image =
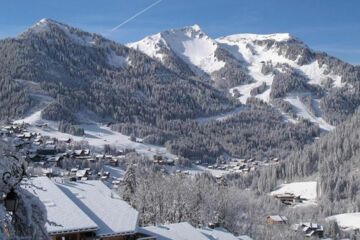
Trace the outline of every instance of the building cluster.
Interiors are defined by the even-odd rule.
[[[291,225],[290,228],[295,231],[299,231],[303,233],[305,237],[309,237],[313,238],[315,237],[319,238],[323,238],[324,234],[324,229],[322,225],[315,223],[310,222],[306,222],[304,223],[300,223]],[[270,226],[277,225],[284,225],[288,224],[288,219],[286,216],[278,215],[271,215],[266,217],[267,222]]]
[[[270,160],[260,161],[256,161],[254,158],[244,159],[233,158],[229,160],[228,161],[224,160],[219,163],[212,165],[206,165],[208,169],[215,170],[220,170],[227,171],[230,173],[247,173],[251,171],[254,171],[259,168],[277,164],[279,163],[279,158],[273,158]],[[197,162],[198,165],[201,162]]]
[[[141,227],[139,226],[140,214],[100,180],[94,180],[71,182],[62,178],[34,177],[25,182],[22,186],[22,188],[36,195],[42,202],[46,208],[48,221],[45,227],[53,240],[64,239],[72,239],[76,240],[87,239],[122,240],[126,239],[151,240],[163,240],[167,239],[180,240],[192,239],[207,240],[211,239],[246,240],[251,239],[246,236],[242,236],[236,237],[225,229],[218,226],[196,228],[185,222],[172,224]]]

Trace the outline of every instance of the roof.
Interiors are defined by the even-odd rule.
[[[288,220],[287,217],[278,215],[271,215],[273,216],[268,216],[269,219],[270,217],[273,221],[280,222],[284,222]]]
[[[192,239],[201,240],[209,240],[209,238],[208,238],[195,228],[188,223],[187,222],[183,222],[181,223],[170,224],[166,225],[152,226],[141,228],[139,230],[141,233],[152,236],[155,236],[157,240],[194,240]]]
[[[76,177],[83,177],[87,174],[88,170],[84,170],[86,169],[82,170],[78,170],[76,173]]]
[[[240,240],[252,240],[252,238],[246,235],[242,235],[237,238]]]
[[[213,240],[219,240],[217,239],[226,240],[240,240],[231,233],[229,232],[225,229],[221,227],[217,227],[219,228],[210,229],[212,228],[202,228],[198,230],[205,235],[208,239]]]
[[[22,185],[22,187],[37,196],[43,203],[47,211],[47,218],[49,222],[54,224],[46,223],[45,226],[50,235],[56,234],[63,233],[91,231],[98,229],[97,224],[92,220],[82,211],[78,208],[76,204],[67,197],[49,178],[45,177],[30,178],[31,183],[35,186],[27,185]]]
[[[70,182],[56,183],[59,188],[82,210],[97,224],[99,228],[96,232],[97,236],[102,237],[106,237],[132,234],[136,233],[139,219],[139,213],[116,194],[109,189],[103,182],[96,180],[87,180],[89,181],[77,182]]]

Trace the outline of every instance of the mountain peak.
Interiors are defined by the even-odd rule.
[[[195,24],[187,28],[193,29],[195,31],[201,31],[201,29],[199,25]]]

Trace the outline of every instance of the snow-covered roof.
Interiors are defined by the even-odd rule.
[[[283,222],[288,220],[287,217],[278,215],[272,215],[267,217],[271,218],[273,221],[279,222]]]
[[[252,238],[246,235],[242,235],[237,238],[240,240],[252,240]]]
[[[214,229],[208,228],[202,228],[198,230],[205,235],[208,239],[213,240],[221,239],[222,240],[239,240],[239,239],[225,229],[221,227],[219,227]]]
[[[360,212],[357,212],[353,213],[345,213],[331,216],[325,219],[328,221],[336,221],[337,223],[340,227],[345,229],[348,230],[360,229]]]
[[[134,234],[137,230],[139,218],[139,213],[116,194],[109,189],[103,182],[96,180],[88,180],[90,181],[78,182],[70,182],[56,183],[59,188],[81,209],[97,224],[99,228],[96,232],[97,236],[102,237],[108,237],[113,236]]]
[[[157,240],[194,240],[192,239],[201,240],[210,240],[206,236],[199,231],[188,223],[187,222],[184,222],[180,223],[170,224],[166,225],[152,226],[141,228],[138,231],[144,234],[156,237]]]
[[[50,223],[46,223],[46,228],[49,234],[53,234],[77,232],[94,231],[99,228],[96,223],[92,220],[72,201],[47,177],[38,177],[30,179],[30,185],[26,184],[22,186],[22,187],[35,195],[43,202],[47,211],[47,218]]]
[[[87,173],[88,171],[84,169],[85,170],[78,170],[76,173],[76,177],[84,177]]]

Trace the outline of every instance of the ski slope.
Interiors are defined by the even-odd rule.
[[[319,125],[319,127],[327,131],[332,131],[335,127],[329,124],[321,117],[318,117],[311,113],[305,105],[300,99],[300,96],[304,94],[293,93],[284,98],[284,100],[290,103],[293,107],[297,114],[297,115],[309,120],[314,123]],[[315,108],[316,109],[320,116],[322,115],[321,112],[320,108],[318,106],[318,101]]]

